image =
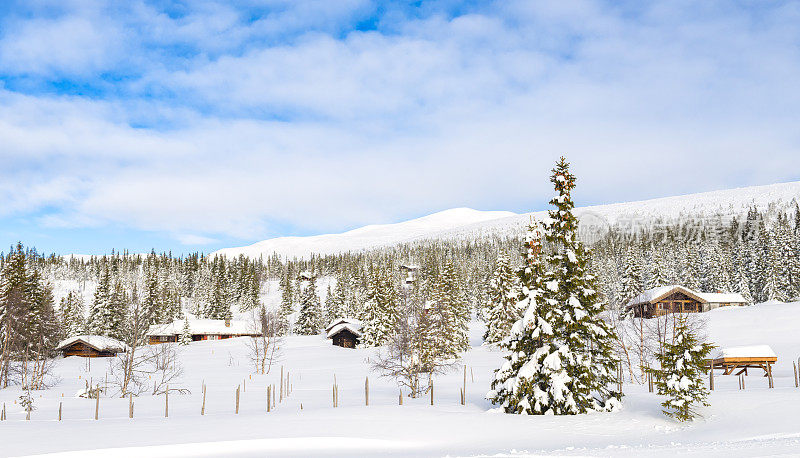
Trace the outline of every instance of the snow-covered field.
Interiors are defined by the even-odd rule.
[[[302,258],[314,253],[323,255],[377,248],[429,239],[472,239],[495,235],[520,235],[532,218],[542,220],[547,217],[547,211],[519,214],[500,211],[481,211],[465,208],[459,208],[440,212],[420,218],[394,224],[370,225],[339,234],[329,234],[305,237],[282,237],[265,240],[248,246],[222,249],[214,253],[233,257],[243,254],[250,257],[269,256],[275,253],[290,259],[294,257]],[[575,208],[575,215],[591,226],[590,230],[601,230],[610,226],[615,226],[635,228],[650,224],[657,220],[676,222],[688,218],[720,218],[724,220],[744,214],[752,205],[765,212],[769,207],[776,212],[793,211],[795,203],[800,199],[800,182],[783,183],[715,191],[632,202],[580,207]],[[576,195],[579,204],[582,196]]]
[[[182,385],[192,391],[188,396],[170,395],[169,418],[164,418],[164,397],[142,396],[136,399],[134,420],[127,419],[128,400],[102,397],[99,421],[94,420],[94,400],[73,397],[89,376],[95,381],[104,378],[107,362],[95,358],[88,373],[83,358],[59,359],[56,370],[62,381],[50,390],[36,394],[36,408],[29,422],[15,400],[21,393],[15,388],[0,391],[0,401],[7,404],[9,420],[0,424],[0,456],[14,456],[60,452],[59,456],[92,457],[151,456],[337,456],[341,455],[454,456],[567,455],[634,456],[650,455],[733,456],[800,455],[800,389],[794,388],[792,363],[800,354],[797,326],[800,321],[800,303],[784,304],[762,304],[746,308],[716,310],[708,313],[710,339],[719,346],[768,345],[778,354],[774,389],[768,389],[767,380],[754,371],[747,378],[747,390],[739,391],[737,377],[717,375],[710,407],[702,411],[705,418],[684,426],[660,414],[659,398],[640,386],[627,384],[622,412],[565,417],[523,417],[490,412],[491,406],[484,398],[493,370],[500,365],[501,352],[480,345],[481,325],[472,326],[473,347],[463,358],[467,366],[467,406],[459,405],[462,370],[435,380],[435,406],[430,406],[429,398],[407,399],[398,406],[398,388],[390,381],[370,372],[366,360],[374,351],[337,348],[321,337],[290,337],[284,342],[282,364],[291,373],[293,393],[271,412],[266,414],[266,385],[278,384],[280,369],[275,367],[269,375],[252,375],[244,339],[194,343],[180,351],[185,371]],[[200,415],[202,381],[209,387],[205,416]],[[240,414],[234,414],[235,386],[243,385]],[[339,386],[339,408],[332,408],[331,390],[335,377]],[[364,406],[364,379],[370,377],[370,406]],[[63,402],[63,422],[56,421],[59,402]]]

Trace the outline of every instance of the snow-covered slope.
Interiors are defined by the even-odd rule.
[[[283,237],[266,240],[249,246],[223,249],[215,253],[230,256],[246,255],[251,257],[268,256],[274,253],[288,257],[306,257],[312,253],[327,254],[368,249],[425,239],[476,238],[494,235],[512,235],[521,233],[532,218],[541,220],[547,217],[547,211],[519,214],[499,211],[489,212],[460,208],[445,211],[410,221],[393,224],[367,226],[340,234],[331,234],[306,237]],[[771,207],[776,211],[789,211],[800,198],[800,182],[785,183],[741,188],[632,202],[582,207],[576,208],[576,214],[580,217],[586,237],[601,232],[610,226],[639,227],[650,224],[657,220],[675,221],[684,218],[715,218],[720,217],[724,220],[745,213],[749,207],[755,206],[762,210]]]
[[[246,247],[230,248],[220,250],[215,253],[230,256],[237,256],[241,254],[251,257],[268,256],[274,253],[291,258],[307,256],[312,253],[321,254],[330,254],[349,251],[354,251],[397,244],[466,226],[487,221],[492,221],[515,215],[511,212],[501,211],[481,211],[465,208],[458,208],[440,212],[420,218],[400,223],[380,225],[370,225],[339,234],[329,234],[305,237],[283,237],[266,240]]]

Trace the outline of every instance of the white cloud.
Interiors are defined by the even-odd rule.
[[[471,14],[450,20],[437,16],[398,23],[394,32],[354,32],[341,39],[316,31],[281,42],[235,47],[273,27],[271,18],[242,25],[234,11],[218,4],[176,19],[143,7],[137,20],[150,25],[160,43],[173,44],[196,36],[204,53],[176,62],[151,62],[142,69],[143,77],[118,86],[125,96],[92,99],[0,91],[0,154],[11,166],[0,170],[0,195],[6,214],[44,211],[43,224],[98,226],[108,223],[169,233],[185,244],[211,244],[216,234],[252,239],[266,237],[287,226],[310,231],[331,231],[371,222],[385,222],[461,205],[489,209],[534,209],[550,195],[547,171],[560,153],[572,160],[579,178],[578,201],[592,203],[636,199],[733,186],[798,179],[800,139],[796,135],[796,108],[800,100],[798,40],[791,18],[800,19],[797,8],[766,12],[757,21],[741,10],[709,10],[703,16],[670,4],[626,14],[589,1],[568,7],[520,2],[488,14]],[[328,13],[340,21],[370,7],[355,1],[353,8]],[[40,68],[68,68],[67,63],[40,58]],[[308,27],[298,9],[291,12],[296,28]],[[72,71],[91,71],[95,64],[83,60]],[[22,68],[38,68],[34,51]],[[101,51],[95,61],[114,61]],[[168,25],[183,26],[171,33]]]

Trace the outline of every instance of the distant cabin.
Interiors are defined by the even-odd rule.
[[[703,293],[678,285],[670,285],[646,290],[630,301],[625,308],[626,313],[633,312],[634,317],[650,318],[672,313],[689,313],[706,312],[720,307],[731,306],[741,306],[750,305],[739,293]]]
[[[214,340],[226,339],[234,337],[250,336],[254,337],[260,335],[260,332],[256,331],[253,325],[247,321],[233,320],[192,319],[188,319],[190,332],[193,341]],[[150,326],[148,334],[149,345],[172,342],[178,342],[183,333],[184,325],[184,319],[177,319],[169,323]]]
[[[94,335],[82,335],[69,338],[62,341],[56,346],[56,351],[62,353],[64,357],[74,356],[89,357],[113,357],[122,352],[126,351],[127,347],[124,343],[109,337]]]
[[[354,348],[358,345],[361,335],[361,323],[359,320],[343,318],[335,320],[326,328],[327,338],[333,340],[333,345],[345,348]]]

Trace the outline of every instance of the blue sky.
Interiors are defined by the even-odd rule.
[[[6,246],[18,240],[47,252],[104,253],[112,249],[206,251],[278,236],[336,232],[371,223],[394,222],[454,207],[523,212],[544,208],[551,192],[546,177],[554,159],[565,153],[579,177],[577,204],[608,203],[800,179],[800,4],[796,2],[560,2],[506,1],[378,2],[363,0],[128,1],[26,1],[0,3],[0,242]]]

